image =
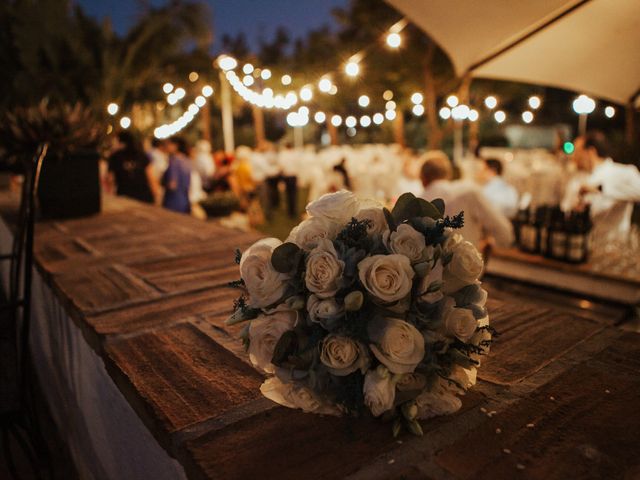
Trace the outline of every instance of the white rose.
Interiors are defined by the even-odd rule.
[[[385,231],[383,238],[384,244],[392,253],[406,256],[413,264],[425,260],[426,247],[424,235],[417,231],[408,224],[402,224],[397,227],[396,231],[392,232],[389,230]]]
[[[331,240],[335,238],[338,230],[338,226],[332,222],[322,217],[310,217],[292,229],[286,241],[294,243],[303,250],[309,251],[316,247],[319,240],[325,238]]]
[[[312,390],[302,385],[294,383],[285,383],[276,377],[268,378],[261,386],[260,390],[263,395],[276,403],[289,408],[299,408],[308,413],[313,413],[339,416],[342,413],[338,407],[320,399]]]
[[[446,251],[450,251],[457,245],[463,241],[463,238],[461,234],[457,233],[452,229],[447,227],[445,230],[444,235],[446,239],[443,245],[443,249]]]
[[[368,323],[368,332],[371,342],[370,347],[376,358],[392,372],[398,374],[411,373],[424,357],[425,351],[425,341],[421,333],[412,325],[402,320],[389,318],[375,318]]]
[[[321,217],[338,224],[342,226],[350,221],[356,214],[359,208],[357,197],[351,192],[344,190],[338,192],[325,194],[315,201],[308,204],[306,210],[309,215],[315,217]]]
[[[403,255],[392,254],[390,255],[375,255],[364,259],[358,263],[358,271],[360,280],[363,285],[373,296],[386,303],[394,302],[404,298],[410,293],[412,286],[412,280],[415,274],[407,257]]]
[[[443,268],[442,263],[438,260],[426,276],[421,279],[418,294],[421,301],[428,303],[435,303],[443,298],[442,287],[434,291],[430,292],[427,291],[430,285],[431,285],[435,282],[442,284],[443,278]]]
[[[330,330],[334,327],[337,320],[344,315],[345,311],[344,307],[337,303],[334,298],[322,299],[313,294],[309,296],[307,303],[307,310],[311,321],[322,325],[325,329]]]
[[[298,314],[294,311],[287,311],[281,310],[269,315],[260,315],[249,323],[249,339],[250,341],[248,351],[250,360],[252,364],[268,373],[275,373],[275,367],[271,362],[276,344],[284,333],[293,329],[296,324]]]
[[[473,336],[476,331],[478,323],[475,318],[471,310],[464,308],[455,308],[455,302],[451,297],[447,297],[443,309],[443,323],[447,335],[457,338],[466,343]]]
[[[249,302],[250,306],[254,308],[263,308],[272,305],[282,298],[286,291],[289,275],[278,272],[273,268],[271,261],[272,253],[275,248],[282,244],[280,240],[273,238],[268,238],[259,241],[252,245],[242,256],[240,263],[240,273],[241,277],[244,281],[250,297]]]
[[[437,384],[430,390],[424,392],[416,398],[415,402],[418,408],[418,418],[423,419],[427,419],[435,416],[444,415],[448,415],[454,413],[460,409],[463,404],[459,398],[445,387],[446,380],[439,379]]]
[[[331,241],[326,239],[319,239],[318,246],[311,251],[306,261],[305,283],[307,288],[321,298],[326,298],[334,296],[339,289],[344,269],[344,262],[338,259],[336,251]]]
[[[386,411],[390,410],[393,406],[395,398],[395,384],[392,377],[384,367],[380,366],[377,369],[368,371],[365,376],[363,389],[364,397],[364,402],[371,412],[373,416],[377,417]]]
[[[476,331],[472,337],[469,342],[475,345],[481,345],[479,344],[486,340],[491,340],[492,336],[490,332],[486,330],[482,330],[478,331],[476,328]],[[478,366],[482,362],[483,358],[488,354],[490,350],[490,346],[482,346],[484,355],[476,354],[471,354],[472,359],[478,362]],[[485,316],[477,321],[477,327],[483,327],[489,325],[489,317]]]
[[[445,293],[450,293],[458,290],[467,285],[475,283],[482,272],[484,263],[480,254],[474,245],[467,241],[462,241],[454,246],[450,251],[454,255],[445,268],[444,275],[444,289]]]
[[[360,209],[355,216],[356,219],[360,221],[365,220],[369,220],[370,224],[367,231],[371,234],[376,233],[382,234],[388,227],[388,223],[384,214],[382,205],[378,202],[374,200],[365,200],[360,203]]]
[[[366,371],[369,361],[366,351],[366,347],[352,339],[347,337],[336,335],[328,335],[324,340],[322,344],[320,360],[328,369],[331,374],[338,376],[345,376],[350,374],[359,369],[363,373]]]
[[[455,366],[448,378],[450,378],[458,383],[465,390],[469,389],[476,384],[477,378],[477,370],[474,366],[469,369],[466,369],[460,366]],[[459,392],[459,388],[453,386],[452,390]]]
[[[401,375],[400,375],[397,381],[396,385],[397,391],[420,391],[424,389],[426,385],[426,378],[424,375],[417,373],[413,372]]]

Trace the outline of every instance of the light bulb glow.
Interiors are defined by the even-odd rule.
[[[474,122],[478,120],[479,116],[479,114],[477,110],[473,109],[469,111],[468,118],[471,122]]]
[[[321,92],[327,93],[331,90],[332,84],[331,80],[327,78],[322,78],[318,83],[318,87]]]
[[[394,32],[390,32],[386,37],[386,42],[389,47],[393,48],[397,48],[401,45],[402,41],[402,39],[399,33]]]
[[[172,92],[174,87],[171,83],[168,82],[163,85],[163,92],[166,94],[168,94]]]
[[[301,99],[306,102],[311,100],[313,96],[313,92],[311,88],[307,86],[305,86],[300,90],[299,95],[300,99]]]
[[[177,96],[174,91],[174,93],[169,94],[167,98],[167,102],[171,105],[175,105],[176,104],[178,100]]]
[[[319,111],[317,112],[316,112],[314,116],[314,120],[318,123],[322,123],[325,122],[326,118],[325,112]]]
[[[253,85],[254,83],[254,78],[250,75],[245,75],[242,80],[242,83],[246,86],[248,87]]]
[[[331,124],[336,127],[340,126],[342,123],[342,118],[338,115],[333,115],[331,119]]]
[[[494,118],[497,123],[503,123],[506,119],[506,115],[504,111],[500,110],[499,110],[494,113]]]
[[[396,102],[391,100],[386,102],[385,107],[386,110],[395,110],[396,108]]]
[[[419,104],[417,104],[412,107],[412,111],[415,116],[421,116],[423,115],[425,110],[423,105]]]
[[[530,108],[534,109],[534,110],[539,108],[541,104],[541,101],[539,97],[537,96],[530,96],[528,100],[528,104]]]
[[[442,107],[439,111],[439,115],[441,119],[446,120],[448,120],[451,116],[451,109],[447,107]]]
[[[352,116],[348,116],[345,120],[345,126],[349,128],[352,128],[356,126],[357,125],[357,121],[356,117]]]
[[[485,106],[489,109],[494,109],[497,105],[497,100],[495,96],[489,95],[491,96],[487,96],[484,101]]]
[[[383,99],[386,101],[392,100],[394,95],[393,96],[393,92],[390,90],[385,90],[385,91],[383,94]]]
[[[351,61],[345,64],[345,72],[348,76],[353,77],[357,76],[358,75],[360,71],[360,67],[358,63],[354,61]]]
[[[263,80],[267,80],[271,78],[271,71],[268,69],[263,69],[260,75]]]
[[[113,116],[114,115],[118,112],[119,108],[119,106],[115,103],[109,103],[107,107],[107,112],[111,115]]]
[[[202,95],[204,95],[206,97],[210,97],[213,93],[214,90],[213,89],[210,85],[205,85],[202,89]]]
[[[125,116],[123,116],[120,120],[120,124],[121,128],[126,129],[128,129],[131,124],[131,120],[129,117]]]
[[[332,84],[330,89],[328,93],[331,95],[336,95],[338,91],[337,86],[334,84]]]
[[[186,91],[182,88],[177,88],[174,93],[177,99],[180,100],[185,97],[186,93]]]
[[[451,113],[452,118],[457,121],[461,121],[467,119],[469,114],[470,110],[468,106],[464,104],[459,104],[452,108]]]
[[[244,74],[250,74],[254,71],[254,67],[252,64],[248,63],[243,66],[242,70]]]
[[[424,99],[422,94],[418,92],[415,92],[417,93],[412,94],[411,99],[412,103],[416,104],[420,104],[423,102],[423,98]]]
[[[292,82],[292,78],[290,75],[286,74],[281,77],[281,83],[284,85],[290,85]]]
[[[385,118],[390,121],[394,120],[396,117],[396,111],[394,110],[387,110],[385,113]]]
[[[377,125],[379,125],[383,123],[384,121],[384,116],[383,114],[378,112],[373,115],[373,123]]]
[[[454,95],[450,95],[446,100],[447,105],[452,108],[457,106],[459,102],[459,101],[458,97]]]
[[[199,75],[197,72],[193,71],[191,71],[188,77],[190,82],[195,82],[199,79]]]
[[[370,98],[366,95],[361,95],[358,99],[358,104],[359,106],[364,108],[368,106],[370,103]]]
[[[370,116],[366,115],[363,115],[360,119],[360,125],[365,128],[369,127],[371,124],[371,120]]]
[[[198,96],[194,101],[195,105],[199,106],[197,107],[201,107],[204,106],[206,104],[206,100],[205,97],[202,96]]]
[[[529,111],[524,111],[521,116],[523,121],[528,124],[532,122],[534,118],[533,113]]]
[[[581,95],[574,100],[572,105],[574,110],[577,114],[584,114],[586,115],[591,113],[594,111],[596,103],[593,99],[585,95]]]
[[[217,62],[220,68],[225,71],[232,70],[236,68],[237,66],[237,60],[234,58],[230,56],[226,55],[221,55],[223,56],[218,57]]]
[[[612,106],[607,106],[604,111],[605,115],[609,118],[613,118],[614,117],[616,112],[614,107]]]

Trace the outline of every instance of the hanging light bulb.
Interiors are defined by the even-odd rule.
[[[313,92],[311,88],[308,86],[306,86],[301,89],[299,93],[300,99],[301,99],[306,102],[311,100],[313,96]]]
[[[109,103],[107,107],[107,111],[110,115],[115,116],[119,109],[119,106],[115,103]]]
[[[413,94],[412,93],[411,99],[412,103],[416,104],[421,104],[423,101],[423,96],[421,93],[417,92]]]
[[[415,116],[421,116],[423,115],[425,110],[423,105],[419,104],[417,104],[412,107],[412,111]]]
[[[358,99],[358,103],[360,107],[367,107],[370,103],[370,98],[366,95],[361,95]]]
[[[163,92],[166,94],[168,94],[172,92],[174,87],[171,83],[168,82],[163,85]]]
[[[358,63],[354,61],[349,61],[345,66],[345,72],[348,76],[353,77],[354,77],[358,75],[360,70],[360,67]]]
[[[281,77],[281,83],[284,85],[290,85],[292,82],[292,78],[290,75],[286,74]]]
[[[454,95],[450,95],[446,100],[447,105],[452,108],[457,106],[459,102],[459,101],[458,97]]]
[[[523,121],[528,124],[532,122],[534,118],[533,113],[529,111],[524,111],[521,116]]]
[[[477,110],[473,109],[469,111],[468,115],[468,119],[472,122],[474,122],[478,120],[479,116],[479,114]]]
[[[395,101],[391,100],[386,102],[385,107],[386,110],[394,110],[396,109],[396,105]]]
[[[271,78],[271,71],[268,69],[263,69],[260,75],[263,80],[267,80]]]
[[[202,94],[206,97],[210,97],[213,93],[214,90],[213,89],[210,85],[205,85],[202,89]]]
[[[356,117],[352,116],[348,116],[345,120],[345,126],[349,128],[352,128],[356,126],[357,125],[357,121]]]
[[[506,115],[504,111],[500,110],[499,110],[494,113],[494,118],[497,123],[503,123],[506,119]]]
[[[244,74],[250,75],[254,70],[254,66],[252,64],[248,63],[244,65],[242,70]]]
[[[225,71],[235,69],[237,65],[237,60],[234,58],[230,56],[226,55],[220,55],[222,56],[218,57],[217,62],[220,68]]]
[[[126,129],[128,129],[131,124],[131,120],[129,117],[125,116],[123,116],[120,120],[120,124],[121,128]]]
[[[386,41],[387,45],[391,48],[397,48],[401,45],[402,41],[402,39],[399,33],[395,32],[389,32],[386,37]]]
[[[360,125],[365,128],[369,127],[371,124],[371,118],[367,115],[363,115],[360,119]]]
[[[614,107],[612,106],[607,106],[604,111],[604,112],[607,117],[608,118],[612,118],[614,117],[616,112]]]
[[[341,119],[340,115],[333,115],[331,119],[331,122],[333,126],[337,127],[341,125],[342,123],[342,117]]]
[[[378,112],[373,115],[373,122],[377,125],[379,125],[383,123],[384,121],[384,116],[383,114]]]
[[[317,112],[316,112],[314,116],[314,120],[318,123],[322,123],[325,122],[326,118],[325,112],[319,111]]]
[[[332,84],[331,80],[327,78],[323,78],[318,82],[318,86],[319,90],[325,93],[327,93],[331,90]]]
[[[442,107],[439,111],[439,115],[441,119],[446,120],[448,120],[451,116],[451,109],[447,107]]]
[[[532,96],[528,98],[528,103],[530,107],[530,108],[534,109],[534,110],[539,108],[541,104],[541,101],[539,97],[537,96]]]
[[[387,110],[385,113],[385,118],[390,121],[394,120],[396,117],[396,111],[394,110]]]
[[[383,94],[383,99],[386,101],[392,100],[393,98],[393,92],[390,90],[385,90],[385,92]]]
[[[491,96],[487,96],[484,101],[485,106],[489,109],[494,109],[497,105],[497,100],[495,96],[489,95]]]
[[[205,97],[201,96],[198,96],[194,101],[195,105],[199,106],[197,107],[202,107],[206,104],[206,100]]]

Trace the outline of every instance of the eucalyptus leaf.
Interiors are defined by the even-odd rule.
[[[433,200],[432,199],[431,203],[433,206],[437,208],[440,213],[440,218],[444,215],[445,209],[445,203],[443,199],[441,198],[437,198]]]
[[[397,223],[394,218],[392,213],[386,208],[383,208],[383,212],[385,216],[385,218],[389,227],[390,231],[396,231],[397,227]]]
[[[438,209],[438,208],[431,203],[421,198],[416,198],[419,213],[415,216],[424,217],[428,217],[433,219],[437,219],[442,218],[442,213]]]
[[[259,309],[244,308],[246,309],[237,309],[234,313],[229,316],[225,322],[225,325],[229,326],[237,324],[246,321],[251,320],[257,317],[260,311]]]

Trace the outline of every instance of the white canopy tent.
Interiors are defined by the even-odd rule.
[[[475,77],[520,81],[563,88],[626,104],[637,96],[640,88],[640,0],[386,0],[432,37],[448,54],[458,75],[469,73]]]

